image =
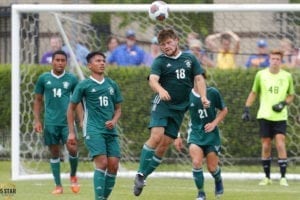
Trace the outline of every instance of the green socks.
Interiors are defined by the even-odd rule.
[[[155,150],[149,147],[145,144],[143,145],[145,146],[143,146],[140,158],[140,162],[138,172],[142,173],[143,175],[145,171],[149,165],[150,161],[151,161],[154,154]]]
[[[60,158],[51,158],[50,161],[51,170],[53,175],[56,186],[61,186],[62,184],[61,185],[60,170]]]

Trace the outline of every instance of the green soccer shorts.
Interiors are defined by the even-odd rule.
[[[167,105],[165,104],[154,104],[155,108],[156,109],[152,109],[151,113],[150,122],[148,128],[157,127],[164,127],[165,129],[165,134],[170,137],[174,139],[176,139],[182,122],[184,117],[185,111],[169,109]]]
[[[93,159],[96,156],[101,155],[105,155],[108,157],[116,157],[120,158],[121,156],[120,146],[119,142],[119,138],[117,135],[107,134],[99,134],[101,133],[95,134],[96,133],[90,134],[89,132],[89,134],[85,136],[85,144],[89,152],[89,156]]]
[[[49,125],[45,125],[44,130],[44,141],[45,145],[50,146],[48,145],[64,144],[67,142],[69,130],[68,132],[68,126],[61,126]]]

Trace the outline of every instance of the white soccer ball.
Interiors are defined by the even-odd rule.
[[[149,8],[149,17],[153,20],[163,21],[164,20],[168,18],[169,13],[169,9],[168,4],[163,1],[153,1]]]

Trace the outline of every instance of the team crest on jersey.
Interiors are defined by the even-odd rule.
[[[191,68],[191,61],[190,60],[186,60],[184,61],[187,67],[187,68]]]
[[[63,87],[64,89],[68,89],[68,88],[70,84],[70,83],[65,81],[64,83],[63,81]]]
[[[110,95],[114,95],[114,89],[111,87],[108,88]]]

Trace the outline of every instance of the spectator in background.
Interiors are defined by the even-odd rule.
[[[210,35],[206,38],[206,45],[211,51],[219,53],[217,55],[217,62],[216,66],[221,69],[233,69],[237,67],[236,65],[235,56],[239,51],[240,45],[240,39],[238,35],[231,31],[229,31],[222,33],[218,33]]]
[[[189,47],[192,40],[200,40],[200,37],[198,33],[191,31],[193,32],[188,33],[186,40],[187,43],[186,44],[185,50],[188,51],[190,50],[190,47]]]
[[[110,36],[110,38],[109,36],[106,43],[107,45],[107,51],[105,53],[106,59],[108,59],[113,51],[115,49],[119,46],[119,42],[118,38],[114,36]]]
[[[108,63],[117,65],[118,66],[139,66],[143,64],[144,58],[144,54],[145,54],[144,50],[139,47],[136,43],[136,36],[134,31],[129,29],[126,33],[126,43],[118,46],[112,53],[110,57],[108,59]]]
[[[50,37],[50,46],[51,50],[48,51],[43,54],[41,60],[40,59],[40,64],[51,65],[52,63],[52,56],[55,51],[61,50],[62,46],[62,42],[61,38],[57,35],[54,35]]]
[[[246,67],[249,68],[253,67],[256,68],[264,68],[269,66],[269,55],[267,47],[267,43],[266,41],[261,39],[257,43],[257,54],[250,55],[246,63]]]
[[[299,50],[296,49],[293,44],[292,41],[287,38],[283,38],[280,42],[281,49],[283,50],[284,54],[283,61],[283,65],[290,68],[299,67],[300,67],[300,54]]]
[[[199,62],[204,68],[213,67],[215,66],[213,61],[207,57],[206,52],[202,49],[202,45],[200,41],[201,40],[195,39],[192,40],[190,40],[189,45],[189,52],[195,55],[195,56]]]
[[[151,41],[150,47],[150,51],[149,53],[145,53],[144,62],[145,65],[149,67],[151,67],[152,63],[154,59],[155,58],[159,55],[161,54],[160,48],[158,42],[157,37],[153,37]]]
[[[88,55],[90,51],[89,50],[87,47],[77,41],[76,43],[75,43],[71,41],[71,45],[73,49],[74,48],[73,50],[78,63],[82,66],[86,66],[87,64],[86,56]],[[66,53],[70,55],[70,52],[67,46],[65,44],[62,48]]]

